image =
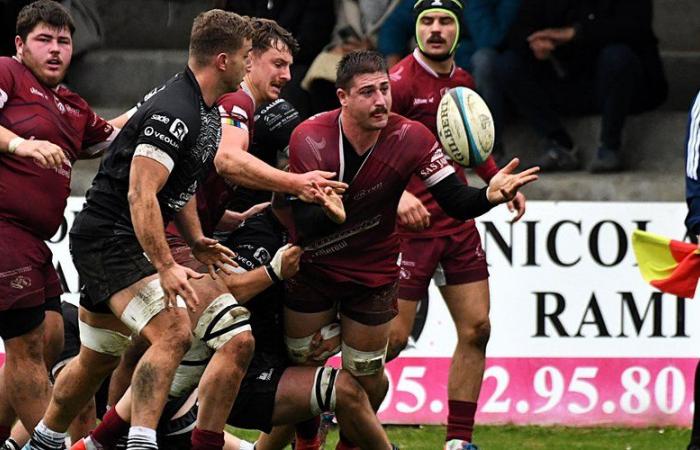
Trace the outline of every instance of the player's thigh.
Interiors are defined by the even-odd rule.
[[[399,298],[398,301],[398,314],[391,322],[390,334],[392,338],[404,340],[410,335],[414,325],[417,312],[418,302],[416,301]]]
[[[285,369],[278,386],[277,390],[272,418],[272,424],[277,425],[290,424],[302,421],[312,417],[310,404],[311,400],[311,392],[314,386],[315,376],[317,368],[313,367],[290,367]]]
[[[385,349],[387,345],[391,322],[375,325],[367,325],[354,320],[341,314],[340,318],[341,324],[341,329],[342,343],[344,347],[348,346],[356,350],[364,352],[371,352]]]
[[[335,308],[324,311],[312,313],[300,312],[284,307],[284,316],[285,332],[288,337],[297,338],[305,337],[314,334],[323,327],[335,321],[337,314]]]
[[[439,288],[452,318],[458,331],[470,329],[482,326],[488,326],[489,322],[490,300],[490,295],[488,279],[484,279],[475,282],[453,285],[447,285]]]

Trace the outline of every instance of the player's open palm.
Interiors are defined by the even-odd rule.
[[[39,165],[44,168],[60,168],[68,160],[62,148],[48,141],[43,140],[27,139],[18,145],[14,153],[18,156],[23,157],[31,158]]]
[[[321,187],[315,182],[313,182],[314,191],[313,196],[313,202],[322,206],[326,214],[331,220],[337,224],[341,224],[345,222],[346,218],[346,214],[341,196],[337,194],[335,190],[331,187]]]
[[[533,167],[518,173],[513,173],[519,164],[519,158],[514,158],[491,179],[487,189],[487,197],[490,203],[497,204],[508,202],[514,199],[519,189],[523,186],[537,180],[538,178],[539,167]]]
[[[337,175],[333,172],[315,170],[301,174],[298,174],[300,183],[299,184],[298,192],[295,193],[298,198],[309,203],[316,202],[315,198],[315,194],[319,187],[323,188],[330,187],[338,194],[342,194],[347,189],[348,185],[345,183],[333,180],[331,179]]]
[[[199,298],[189,282],[189,278],[200,279],[205,275],[178,264],[173,264],[158,271],[160,283],[165,295],[165,307],[177,307],[177,296],[179,295],[184,301],[190,311],[196,311],[199,304]]]
[[[215,239],[203,237],[195,242],[192,248],[192,253],[195,258],[203,264],[207,265],[209,273],[213,279],[217,279],[216,272],[217,268],[221,269],[226,275],[231,273],[229,268],[238,266],[232,258],[235,257],[235,252],[221,244]]]

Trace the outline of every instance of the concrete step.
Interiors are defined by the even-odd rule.
[[[700,51],[700,19],[700,2],[696,0],[654,0],[654,29],[660,41],[661,48],[665,50],[671,50]]]
[[[662,54],[666,75],[669,83],[669,94],[666,102],[662,105],[662,109],[671,110],[688,110],[692,101],[700,89],[700,51],[663,51]]]
[[[105,40],[104,47],[109,48],[116,48],[187,49],[191,27],[194,17],[201,12],[213,8],[214,0],[93,0],[104,25],[105,31]]]
[[[684,151],[687,115],[681,112],[658,111],[630,118],[626,128],[624,153],[629,169],[621,174],[592,175],[585,171],[566,173],[544,173],[538,182],[526,188],[528,198],[540,200],[682,201],[684,197]],[[569,118],[564,122],[580,148],[585,168],[596,150],[599,121],[598,117]],[[532,161],[538,156],[539,142],[533,132],[524,123],[510,125],[506,132],[507,153],[511,156],[518,156],[525,162]],[[72,183],[73,195],[83,195],[90,185],[100,161],[81,161],[75,165]],[[111,108],[97,108],[97,112],[107,119],[120,114],[124,110]],[[476,182],[477,177],[470,176],[470,181]]]

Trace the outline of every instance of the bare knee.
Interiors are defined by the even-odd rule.
[[[357,411],[369,403],[367,394],[360,383],[351,375],[344,371],[340,371],[335,385],[337,401],[336,402],[336,408],[344,408],[353,411]]]
[[[235,367],[245,372],[253,356],[255,348],[255,339],[250,331],[246,331],[235,336],[225,345],[226,351],[232,355],[232,360],[235,361]]]
[[[397,332],[391,332],[387,349],[387,361],[390,361],[398,357],[401,352],[407,347],[409,334],[405,333]]]
[[[161,334],[154,339],[150,339],[153,346],[159,346],[159,349],[165,348],[168,351],[176,355],[184,355],[190,348],[192,341],[192,333],[191,333],[189,321],[179,321],[175,320],[170,323]]]
[[[485,354],[488,342],[489,342],[491,329],[490,321],[487,319],[478,322],[472,326],[459,330],[458,335],[459,345],[472,347],[478,349],[480,352]]]

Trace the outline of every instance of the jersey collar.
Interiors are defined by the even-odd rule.
[[[413,57],[421,67],[431,75],[436,78],[441,78],[441,76],[436,72],[423,60],[423,56],[417,47],[413,52]],[[450,79],[454,74],[456,70],[456,64],[453,62],[451,71],[449,75]]]

